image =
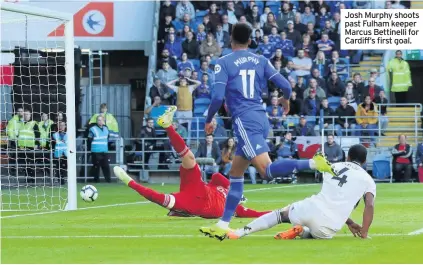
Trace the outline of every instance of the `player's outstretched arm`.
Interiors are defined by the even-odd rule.
[[[374,195],[371,193],[369,192],[365,194],[365,206],[363,214],[363,220],[361,233],[361,237],[363,238],[367,238],[369,229],[373,220],[374,212]]]
[[[219,62],[215,65],[215,82],[213,85],[213,95],[210,106],[209,105],[208,114],[206,120],[206,124],[210,124],[213,118],[220,108],[223,102],[224,96],[225,96],[226,86],[228,79],[227,71],[222,63],[222,59],[217,61]],[[206,131],[210,133],[212,133],[207,131],[209,126],[206,125]]]

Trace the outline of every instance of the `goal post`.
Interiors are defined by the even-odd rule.
[[[0,112],[3,112],[2,119],[6,116],[9,121],[17,112],[16,106],[31,109],[31,121],[40,123],[40,116],[44,113],[59,125],[59,111],[66,117],[66,145],[67,149],[66,156],[67,165],[66,174],[67,183],[62,184],[52,173],[58,170],[52,160],[54,151],[51,147],[41,148],[43,152],[40,156],[37,146],[31,149],[24,148],[23,154],[34,153],[34,162],[25,162],[28,167],[42,167],[43,174],[39,177],[35,171],[35,183],[29,183],[19,177],[23,168],[28,174],[24,164],[19,164],[17,156],[21,149],[16,144],[15,151],[9,144],[11,139],[7,138],[7,147],[0,151],[8,158],[13,157],[12,153],[16,153],[15,159],[16,167],[13,176],[9,169],[1,171],[0,187],[1,211],[38,210],[77,210],[76,162],[75,79],[73,14],[64,13],[48,9],[40,8],[19,3],[0,2],[0,9],[0,40],[2,55],[4,51],[12,51],[17,49],[28,53],[28,57],[17,58],[17,61],[29,61],[27,65],[20,64],[20,68],[28,67],[29,76],[16,76],[24,72],[14,72],[9,79],[14,80],[9,90],[3,88],[1,84]],[[64,24],[64,34],[51,37],[46,36],[40,40],[28,40],[28,31],[44,24],[46,21],[54,23],[58,27]],[[20,87],[15,82],[27,78],[30,84],[19,84],[31,91],[25,95],[23,88],[18,95],[14,88]],[[40,51],[38,58],[32,58],[30,52],[35,51]],[[14,66],[9,62],[0,61],[0,68],[7,63],[12,67]],[[32,61],[39,62],[38,66],[30,65]],[[39,79],[39,86],[35,85],[33,81]],[[42,157],[42,162],[36,158],[37,155]],[[0,77],[4,78],[4,73],[0,72]],[[25,35],[24,40],[18,38]],[[19,96],[21,100],[17,103]],[[7,32],[8,28],[12,32]],[[21,30],[26,32],[16,32]],[[60,69],[64,69],[64,74]],[[24,123],[27,118],[23,118]],[[53,131],[48,135],[53,135]]]

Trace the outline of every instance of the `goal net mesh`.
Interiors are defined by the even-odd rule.
[[[67,199],[67,172],[66,149],[67,140],[65,134],[66,119],[67,115],[66,109],[65,37],[45,36],[45,40],[41,41],[33,39],[34,32],[38,32],[40,27],[46,27],[54,29],[60,26],[65,21],[2,10],[0,15],[1,21],[0,94],[1,140],[1,211],[56,210],[64,209]]]

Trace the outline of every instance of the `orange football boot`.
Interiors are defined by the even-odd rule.
[[[232,240],[236,240],[240,238],[240,236],[236,235],[234,231],[229,231],[226,235],[227,239]]]
[[[298,236],[303,232],[303,228],[301,225],[297,225],[286,231],[280,232],[273,237],[276,239],[281,240],[285,240],[294,239]]]

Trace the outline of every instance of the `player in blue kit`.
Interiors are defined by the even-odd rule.
[[[229,230],[229,223],[243,194],[244,173],[251,162],[263,178],[272,179],[279,176],[287,175],[287,169],[292,171],[292,167],[288,166],[280,161],[271,162],[268,153],[269,149],[266,141],[269,131],[269,123],[264,109],[261,102],[262,84],[270,79],[285,95],[278,101],[283,106],[285,115],[289,110],[289,100],[291,93],[290,83],[277,71],[265,57],[248,52],[248,47],[250,43],[251,29],[247,24],[239,23],[232,26],[231,44],[233,52],[218,59],[215,68],[215,81],[213,89],[213,97],[208,112],[205,129],[208,134],[213,132],[211,121],[225,99],[227,106],[232,117],[234,133],[238,140],[237,148],[230,173],[230,188],[226,200],[224,213],[220,221],[213,226],[200,228],[200,233],[223,240]],[[320,171],[331,171],[330,167],[322,156],[321,163],[316,163],[316,169]],[[294,161],[297,165],[296,170],[300,171],[309,167],[308,159],[303,161]]]

